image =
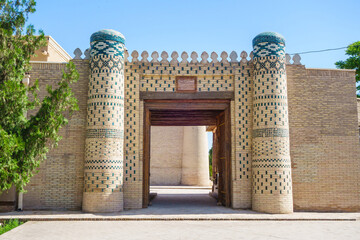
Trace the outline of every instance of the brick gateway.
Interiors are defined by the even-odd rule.
[[[335,211],[360,211],[359,141],[355,92],[355,73],[351,70],[308,69],[301,65],[298,54],[293,57],[293,65],[290,57],[285,54],[285,40],[281,35],[269,32],[260,34],[253,39],[253,52],[249,55],[243,51],[238,62],[236,53],[221,52],[220,58],[214,51],[210,56],[205,52],[201,54],[201,60],[194,51],[190,56],[184,51],[179,62],[177,52],[171,53],[171,61],[167,52],[151,54],[152,60],[148,60],[149,55],[145,50],[140,61],[138,51],[131,52],[131,59],[125,48],[125,37],[114,30],[103,30],[92,34],[89,56],[84,59],[74,59],[81,76],[74,90],[79,100],[80,111],[70,119],[70,124],[63,131],[64,138],[59,147],[50,153],[47,161],[42,165],[39,173],[27,187],[28,192],[24,196],[24,209],[82,209],[87,212],[114,212],[129,208],[141,208],[147,206],[150,126],[204,124],[217,126],[215,132],[218,138],[218,166],[223,173],[222,181],[225,194],[221,196],[224,205],[234,208],[252,209],[260,212],[273,213],[289,213],[298,210]],[[60,78],[64,63],[33,62],[32,78],[38,78],[42,84],[55,82]]]

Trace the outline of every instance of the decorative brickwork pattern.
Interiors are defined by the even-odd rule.
[[[140,85],[139,87],[140,78],[137,72],[139,71],[131,72],[129,69],[128,63],[125,63],[125,114],[125,130],[124,149],[125,153],[124,164],[124,208],[142,208],[142,155],[140,155],[140,148],[142,148],[142,135],[140,135],[140,131],[142,128],[141,122],[140,93]]]
[[[165,92],[176,92],[176,81],[175,79],[176,75],[181,75],[198,76],[197,81],[197,91],[200,92],[223,91],[234,91],[234,78],[232,69],[228,66],[224,66],[224,64],[218,64],[215,66],[199,64],[175,65],[159,63],[154,65],[153,63],[147,64],[141,63],[138,65],[131,64],[129,69],[137,68],[138,72],[140,71],[142,76],[140,82],[140,91]]]
[[[262,33],[255,37],[254,42],[254,66],[253,105],[252,166],[252,209],[260,212],[275,213],[291,213],[293,210],[291,168],[289,141],[289,132],[286,79],[285,64],[285,43],[282,36],[272,33]]]
[[[251,160],[252,156],[251,152],[252,144],[251,140],[252,138],[252,104],[253,66],[252,62],[242,61],[240,66],[235,71],[235,84],[234,109],[235,119],[234,123],[235,131],[234,129],[235,157],[234,156],[235,163],[235,167],[233,167],[233,173],[234,177],[233,186],[233,207],[238,208],[251,208],[251,183],[252,179],[251,166]]]
[[[92,34],[91,39],[90,62],[90,76],[88,97],[86,147],[86,152],[84,174],[84,186],[83,211],[88,212],[114,212],[123,210],[123,161],[124,157],[123,150],[124,120],[124,38],[120,33],[110,30],[103,30]]]
[[[166,58],[166,54],[161,55],[165,58],[160,61],[156,59],[150,61],[146,60],[149,55],[146,51],[142,53],[143,60],[137,60],[138,53],[135,50],[131,55],[133,60],[125,62],[125,123],[127,127],[125,131],[125,153],[126,151],[124,166],[124,208],[141,208],[142,190],[142,110],[143,102],[139,103],[139,92],[176,92],[176,76],[197,76],[196,92],[234,92],[235,86],[235,80],[239,81],[238,85],[241,86],[238,91],[240,95],[231,104],[232,139],[235,141],[232,150],[232,163],[234,176],[239,176],[233,179],[233,187],[232,192],[238,194],[233,194],[232,205],[237,208],[242,207],[247,208],[251,208],[251,121],[246,120],[245,116],[251,118],[251,84],[251,63],[246,59],[247,53],[241,62],[231,62],[223,60],[214,62],[215,58],[213,54],[212,62],[208,61],[204,52],[202,55],[203,61],[195,61],[194,52],[192,62],[185,60],[178,62],[176,54],[172,54],[173,59],[169,62]],[[239,156],[239,149],[240,141],[247,150],[240,149],[245,152],[241,158],[247,159],[242,162],[247,165],[244,170],[241,166],[243,165]],[[241,126],[235,123],[235,119],[239,119],[239,116],[245,120],[241,121]],[[245,172],[245,177],[240,179],[241,172]],[[150,56],[157,58],[154,53]],[[182,57],[187,57],[183,52]],[[246,133],[244,137],[241,134]],[[239,76],[235,78],[235,74]],[[244,80],[244,84],[240,83]],[[243,98],[240,96],[247,96]]]

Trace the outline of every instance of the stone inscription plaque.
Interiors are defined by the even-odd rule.
[[[197,88],[197,77],[195,76],[177,76],[176,79],[176,91],[179,92],[196,92]]]

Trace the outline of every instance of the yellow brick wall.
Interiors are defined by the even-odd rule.
[[[360,128],[360,98],[357,98],[357,106],[358,120],[358,124]]]
[[[303,66],[287,65],[290,133],[290,146],[293,176],[293,186],[294,210],[327,211],[360,211],[360,148],[357,121],[354,72],[343,70],[307,69]]]
[[[83,183],[84,183],[83,173],[85,150],[85,143],[86,111],[88,84],[89,79],[88,64],[88,60],[74,60],[76,67],[80,74],[80,80],[74,85],[73,90],[78,101],[80,110],[76,112],[70,117],[68,117],[69,124],[59,131],[63,138],[59,143],[59,146],[48,153],[47,158],[41,165],[38,173],[34,176],[26,187],[27,193],[24,194],[24,209],[71,209],[80,210],[82,202]],[[40,93],[39,97],[43,98],[46,92],[45,87],[47,83],[56,87],[56,82],[60,80],[62,75],[62,70],[65,69],[65,64],[57,63],[32,63],[31,82],[39,79]]]

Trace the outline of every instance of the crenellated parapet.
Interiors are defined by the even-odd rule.
[[[220,52],[220,59],[218,58],[218,54],[214,52],[211,53],[211,59],[209,62],[209,54],[205,51],[200,55],[194,51],[190,53],[190,60],[188,53],[184,51],[181,55],[181,60],[179,60],[179,54],[175,51],[172,52],[170,60],[169,57],[170,56],[167,51],[162,51],[160,55],[157,51],[151,52],[151,60],[148,60],[150,54],[146,51],[143,51],[140,56],[137,50],[133,50],[130,56],[127,49],[125,48],[124,56],[125,58],[125,62],[145,62],[149,63],[176,64],[180,63],[185,64],[195,64],[200,63],[204,64],[209,63],[217,63],[219,62],[224,64],[233,63],[245,63],[252,62],[253,58],[253,51],[251,51],[249,55],[245,50],[240,53],[240,59],[238,59],[239,55],[236,51],[232,51],[229,55],[226,51]],[[73,53],[74,53],[73,59],[80,60],[88,60],[90,57],[90,48],[86,49],[83,53],[80,48],[76,48]],[[302,57],[298,54],[295,54],[291,57],[289,54],[285,54],[285,64],[302,65],[300,61]],[[141,59],[138,57],[141,56]]]
[[[242,51],[240,55],[240,59],[238,59],[238,54],[234,51],[231,52],[230,55],[224,51],[219,54],[215,52],[209,53],[205,51],[200,54],[194,51],[189,54],[185,51],[181,53],[181,56],[177,51],[173,51],[170,55],[167,51],[162,51],[160,55],[157,51],[152,52],[151,55],[146,51],[143,51],[140,55],[138,51],[134,50],[130,55],[126,50],[125,57],[127,62],[136,63],[142,63],[165,64],[175,65],[192,64],[218,64],[218,63],[231,65],[229,64],[240,63],[245,64],[252,61],[253,54],[248,55],[247,51]],[[149,61],[149,56],[152,58]],[[138,57],[141,56],[141,58]]]

